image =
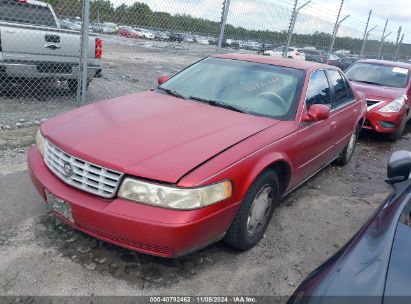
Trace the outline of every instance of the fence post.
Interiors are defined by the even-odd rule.
[[[388,19],[387,19],[384,27],[382,35],[380,44],[378,52],[377,59],[379,59],[381,55],[382,50],[384,42],[386,35],[385,37],[385,33],[388,23]]]
[[[290,47],[291,42],[294,29],[297,17],[298,14],[300,10],[311,2],[311,0],[306,2],[306,3],[301,6],[297,8],[298,0],[295,0],[292,14],[289,27],[287,36],[287,40],[285,48],[284,47],[282,57],[285,58],[287,57],[289,47]]]
[[[359,56],[359,58],[361,58],[365,49],[366,42],[368,37],[368,29],[370,18],[371,18],[372,10],[370,10],[369,13],[365,28],[364,32],[363,41],[361,49]]]
[[[374,27],[370,29],[367,33],[363,44],[364,44],[363,47],[363,53],[365,50],[367,41],[369,36],[372,31],[378,27],[378,25],[375,25]]]
[[[341,3],[337,14],[336,23],[335,23],[332,35],[332,38],[329,51],[326,58],[326,62],[328,62],[329,58],[330,58],[335,40],[336,35],[337,33],[340,22],[339,20],[341,12],[344,2],[344,0],[341,0]],[[349,17],[347,15],[341,22],[347,18]]]
[[[330,47],[326,61],[327,63],[330,57],[331,56],[335,41],[336,36],[339,28],[342,22],[346,20],[351,15],[348,15],[341,20],[337,22],[333,33],[332,40],[330,46]]]
[[[223,42],[225,29],[230,3],[231,0],[224,0],[223,5],[222,15],[221,17],[220,32],[217,47],[217,51],[218,53],[221,49]]]
[[[404,34],[402,34],[402,36],[399,42],[396,50],[395,53],[394,61],[396,61],[398,58],[399,52],[404,38]]]
[[[400,36],[401,36],[402,26],[400,26],[398,30],[396,41],[396,49],[395,47],[394,52],[392,60],[395,61],[397,60],[398,52],[397,52],[399,44]]]
[[[79,72],[78,78],[77,99],[77,104],[81,106],[86,103],[87,91],[87,72],[88,48],[89,32],[89,28],[90,0],[83,0],[82,13],[82,22],[80,42],[80,49]]]

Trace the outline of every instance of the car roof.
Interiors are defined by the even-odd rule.
[[[238,54],[230,53],[228,54],[220,54],[214,55],[211,57],[219,58],[246,61],[260,63],[274,65],[293,68],[301,69],[306,71],[310,71],[320,69],[330,69],[341,70],[337,67],[333,66],[309,61],[288,59],[289,58],[284,58],[268,56],[255,55],[245,54]]]
[[[357,63],[363,63],[378,64],[382,65],[399,67],[407,69],[411,69],[411,64],[407,63],[391,61],[386,60],[368,59],[361,59],[363,60],[358,60]]]

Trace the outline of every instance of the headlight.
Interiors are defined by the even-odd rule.
[[[42,134],[39,127],[36,136],[36,144],[42,156],[44,157],[45,147],[45,139]]]
[[[401,96],[383,107],[378,111],[382,112],[399,112],[403,106],[406,97],[405,96]]]
[[[232,196],[232,185],[230,181],[225,181],[207,186],[196,188],[179,188],[164,186],[157,184],[145,182],[130,178],[125,178],[119,190],[118,196],[122,198],[159,207],[173,209],[181,209],[185,210],[201,208],[221,201]]]

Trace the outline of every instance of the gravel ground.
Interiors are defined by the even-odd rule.
[[[0,132],[0,189],[7,194],[0,197],[0,255],[2,259],[0,266],[0,295],[198,295],[290,295],[304,277],[345,243],[357,231],[390,191],[384,181],[386,160],[391,151],[405,148],[411,150],[409,131],[395,144],[371,135],[362,135],[352,160],[346,167],[329,166],[300,188],[285,198],[276,211],[265,237],[257,246],[246,252],[238,252],[220,243],[183,258],[171,260],[144,255],[96,240],[82,233],[74,231],[50,215],[30,183],[24,164],[28,147],[33,141],[35,127],[29,127]]]
[[[211,246],[201,251],[177,260],[170,260],[153,257],[126,250],[94,239],[71,229],[51,216],[30,183],[25,165],[27,149],[33,142],[37,124],[43,119],[71,108],[75,105],[71,97],[64,94],[66,87],[51,88],[49,97],[35,98],[21,95],[0,97],[0,189],[2,194],[0,200],[0,295],[198,295],[290,295],[304,277],[345,243],[357,231],[391,190],[384,182],[386,160],[392,150],[411,149],[409,126],[404,136],[394,144],[372,134],[362,135],[352,160],[346,167],[329,166],[304,185],[284,199],[276,211],[265,237],[258,245],[246,252],[238,252],[220,243]],[[89,88],[89,100],[98,100],[152,87],[157,76],[163,73],[173,73],[182,67],[214,51],[215,47],[155,42],[132,41],[115,37],[105,38],[104,78],[96,79]]]

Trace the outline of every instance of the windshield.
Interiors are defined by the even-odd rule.
[[[236,60],[216,58],[207,58],[182,71],[158,88],[174,92],[181,96],[202,102],[210,101],[210,103],[231,107],[250,114],[275,118],[281,120],[294,120],[306,72],[302,70],[265,64]]]
[[[405,88],[408,78],[409,70],[405,68],[398,67],[378,64],[362,63],[355,63],[352,67],[348,69],[345,73],[349,80],[358,82],[362,82],[376,85],[392,87],[401,88]]]
[[[28,24],[33,25],[44,26],[57,27],[56,21],[51,11],[48,6],[38,5],[29,3],[6,0],[0,0],[0,20],[8,22]]]

